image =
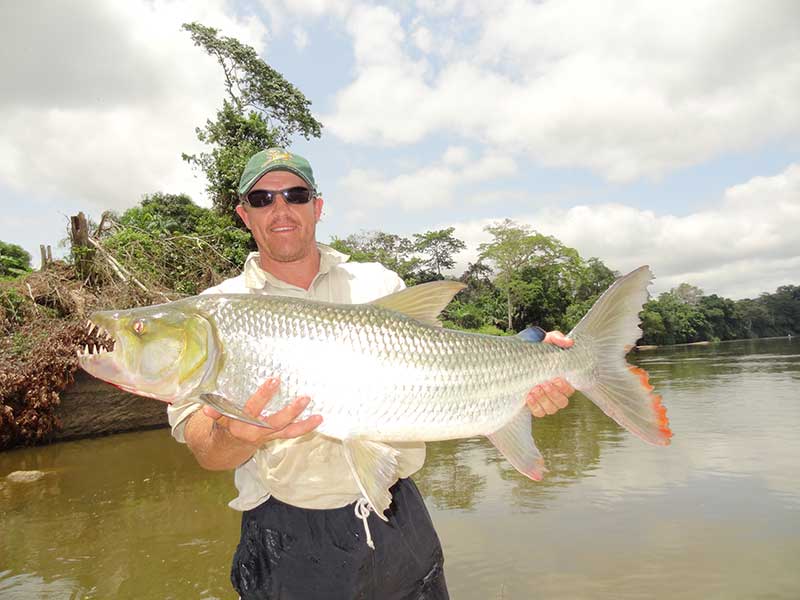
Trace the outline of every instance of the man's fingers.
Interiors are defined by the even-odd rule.
[[[537,400],[533,400],[530,395],[528,398],[528,404],[533,415],[539,418],[543,417],[547,414]]]
[[[565,396],[569,397],[575,392],[575,388],[568,382],[562,378],[557,378],[551,381],[551,382],[559,392]]]
[[[551,415],[568,405],[568,395],[561,390],[573,389],[568,383],[562,380],[557,384],[555,380],[552,382],[547,382],[533,388],[526,399],[532,413],[535,417],[542,417],[546,415]]]
[[[216,421],[218,421],[222,415],[222,414],[217,411],[213,408],[205,404],[202,408],[203,413],[208,417]]]
[[[280,381],[276,378],[269,378],[257,389],[244,405],[243,410],[248,415],[258,418],[264,408],[272,399],[280,386]]]
[[[569,348],[574,344],[574,340],[567,337],[560,331],[552,331],[547,333],[543,341],[546,343],[550,343],[562,348]]]
[[[296,422],[290,424],[273,435],[273,439],[298,437],[310,432],[321,424],[322,420],[322,415],[312,415],[306,419]]]
[[[270,426],[277,430],[282,430],[291,424],[304,410],[310,401],[310,397],[299,397],[294,400],[286,407],[264,419]]]

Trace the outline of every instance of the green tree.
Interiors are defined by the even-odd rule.
[[[598,258],[592,257],[585,261],[581,261],[580,266],[575,273],[574,290],[565,290],[567,305],[563,312],[563,316],[559,320],[559,327],[564,331],[570,331],[590,309],[599,297],[615,280],[620,275],[609,268]]]
[[[651,300],[644,306],[644,343],[649,344],[674,344],[700,341],[708,339],[711,328],[707,318],[699,307],[689,304],[682,298],[671,291],[661,294],[657,300]],[[650,313],[657,313],[657,317]],[[656,327],[652,327],[660,322],[660,324]]]
[[[442,230],[428,231],[422,234],[414,234],[414,250],[426,257],[421,263],[437,274],[442,279],[442,269],[451,269],[455,264],[453,254],[465,249],[466,245],[463,241],[453,236],[454,228],[450,227]]]
[[[692,285],[684,282],[670,291],[680,302],[694,306],[698,304],[703,294],[703,290],[698,287]]]
[[[734,301],[714,294],[707,296],[701,296],[698,301],[697,306],[702,312],[706,320],[710,326],[710,331],[708,332],[707,339],[718,340],[728,340],[737,338],[737,321],[736,306]]]
[[[535,324],[545,327],[559,326],[568,305],[577,293],[584,270],[583,262],[575,249],[566,246],[552,236],[546,236],[533,231],[526,226],[518,225],[509,219],[484,228],[495,238],[490,242],[479,245],[480,258],[493,263],[497,275],[494,283],[506,297],[506,325],[509,330]]]
[[[351,260],[358,262],[378,262],[402,277],[407,285],[413,285],[420,282],[417,276],[419,272],[419,259],[413,256],[414,246],[409,239],[398,235],[379,231],[369,231],[350,235],[345,238],[334,237],[330,244],[334,249],[349,255]]]
[[[663,317],[659,311],[654,308],[650,301],[644,307],[641,314],[641,326],[644,342],[650,344],[658,344],[667,337],[667,332]]]
[[[763,301],[750,299],[743,299],[735,302],[736,330],[736,337],[743,338],[755,338],[768,336],[773,329],[774,321],[772,316],[768,308]]]
[[[509,219],[485,227],[484,230],[491,234],[494,239],[490,242],[484,243],[479,246],[480,259],[493,263],[496,273],[495,284],[505,296],[506,304],[506,320],[507,328],[511,331],[514,312],[516,308],[522,300],[519,296],[521,287],[515,284],[515,276],[523,267],[528,265],[538,250],[538,241],[530,228],[524,225],[520,225]]]
[[[20,246],[16,244],[0,241],[0,277],[15,277],[26,273],[31,270],[31,255]]]
[[[576,300],[581,301],[589,300],[593,303],[621,274],[610,269],[598,257],[591,257],[583,263],[579,276],[576,292]]]
[[[797,335],[800,331],[800,286],[793,285],[780,286],[773,294],[762,294],[759,299],[771,314],[773,323],[772,328],[768,335],[776,336]]]
[[[484,263],[478,261],[469,264],[459,280],[466,284],[466,288],[456,296],[444,310],[444,318],[447,323],[458,328],[488,331],[504,324],[505,318],[506,304],[502,294],[491,280],[492,269]]]
[[[183,29],[189,32],[195,44],[217,59],[224,72],[226,97],[214,120],[207,120],[205,127],[196,129],[198,140],[210,146],[211,150],[197,155],[183,154],[183,159],[204,171],[208,180],[207,190],[216,209],[223,213],[231,214],[238,201],[236,190],[241,173],[247,160],[252,154],[268,147],[289,145],[292,136],[300,134],[307,139],[320,136],[322,126],[311,114],[309,100],[277,71],[264,62],[253,48],[229,37],[219,36],[219,30],[194,22],[183,25]]]
[[[121,224],[152,232],[181,233],[187,233],[195,231],[199,221],[206,210],[194,203],[187,194],[172,194],[157,192],[144,196],[139,206],[128,209],[119,219]]]

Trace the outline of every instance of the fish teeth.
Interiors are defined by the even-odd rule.
[[[84,349],[83,351],[84,355],[90,354],[89,353],[89,348],[88,344],[86,345],[84,345]]]

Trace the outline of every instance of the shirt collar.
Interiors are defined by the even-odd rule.
[[[279,279],[270,273],[262,269],[260,263],[260,256],[258,252],[252,252],[248,256],[245,262],[243,272],[245,286],[250,289],[264,289],[267,285],[284,288],[295,288],[295,286]],[[350,257],[324,244],[317,243],[317,247],[320,253],[320,266],[318,276],[328,273],[333,266],[346,262]]]

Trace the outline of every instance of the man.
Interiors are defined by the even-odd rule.
[[[386,523],[369,512],[342,452],[341,443],[312,431],[322,422],[318,414],[296,422],[310,398],[297,398],[288,407],[262,419],[275,429],[264,429],[225,417],[208,407],[192,404],[168,408],[174,437],[188,445],[202,467],[215,470],[234,469],[239,496],[229,505],[243,512],[241,539],[233,560],[231,580],[243,600],[269,598],[332,599],[371,598],[390,599],[447,598],[441,547],[421,496],[409,477],[422,466],[425,456],[424,443],[394,443],[398,453],[398,480],[391,489],[393,498]],[[344,303],[367,302],[404,288],[401,278],[377,263],[349,263],[346,256],[316,242],[315,229],[323,207],[310,164],[303,157],[275,148],[254,154],[244,169],[238,190],[241,202],[236,210],[254,237],[259,251],[248,256],[242,274],[210,289],[204,293],[266,293]],[[527,398],[534,416],[550,414],[565,406],[573,389],[560,379],[534,389]],[[270,378],[249,398],[244,411],[257,419],[281,384]],[[566,347],[573,342],[552,331],[545,340]]]

